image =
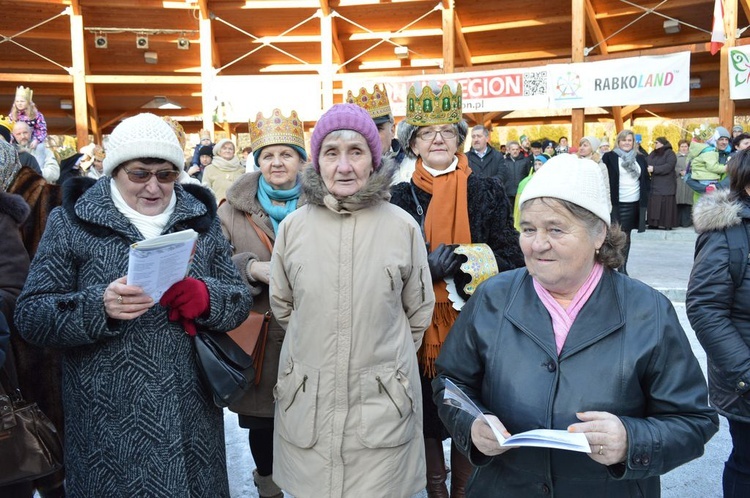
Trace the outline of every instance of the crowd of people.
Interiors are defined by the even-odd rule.
[[[19,87],[10,115],[0,121],[0,222],[7,234],[0,261],[0,366],[14,369],[24,395],[37,403],[59,429],[65,451],[65,468],[34,480],[0,484],[2,497],[229,496],[222,413],[202,380],[192,344],[197,329],[221,334],[236,328],[253,311],[270,316],[262,366],[254,382],[229,408],[247,431],[255,468],[248,470],[261,498],[381,496],[409,498],[425,489],[429,498],[504,496],[660,496],[659,476],[699,456],[718,427],[718,412],[729,418],[734,449],[724,472],[724,496],[750,495],[750,402],[750,342],[745,271],[750,218],[750,136],[740,129],[702,128],[693,141],[680,140],[677,151],[661,136],[647,153],[631,130],[621,130],[612,145],[594,136],[533,140],[524,135],[495,149],[485,126],[469,127],[462,116],[461,85],[414,84],[406,94],[406,118],[397,126],[384,88],[363,89],[323,112],[306,146],[304,125],[295,111],[278,109],[249,121],[249,147],[202,130],[194,147],[177,121],[142,113],[120,121],[103,146],[91,143],[61,158],[46,147],[46,125],[29,88]],[[688,297],[688,316],[709,356],[709,388],[669,299],[626,274],[631,231],[688,225],[692,213],[700,233]],[[129,247],[138,241],[190,229],[198,236],[188,275],[157,298],[127,281]],[[534,429],[553,429],[582,436],[589,451],[577,452],[548,447],[502,445],[502,438]],[[445,400],[457,387],[478,407],[479,416]],[[730,227],[741,227],[746,257],[737,263]],[[442,442],[451,437],[450,462],[446,462]]]

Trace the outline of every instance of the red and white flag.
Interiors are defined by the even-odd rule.
[[[721,0],[715,0],[711,37],[710,50],[711,54],[714,55],[719,51],[724,44],[726,40],[723,5]]]

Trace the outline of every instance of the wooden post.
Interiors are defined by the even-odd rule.
[[[326,14],[321,11],[321,68],[320,72],[321,80],[321,104],[324,111],[330,108],[333,104],[333,76],[334,72],[333,59],[333,42],[332,21],[330,12]]]
[[[443,42],[443,72],[449,74],[455,72],[455,25],[454,0],[443,1],[442,18]]]
[[[71,74],[73,78],[73,87],[77,145],[79,148],[89,144],[88,108],[86,82],[85,55],[83,21],[80,12],[76,13],[76,9],[71,9],[70,18],[72,62]]]
[[[729,62],[729,50],[736,45],[737,18],[738,10],[737,0],[723,0],[724,6],[724,17],[726,36],[726,41],[718,55],[720,59],[719,111],[719,120],[720,124],[730,130],[734,123],[735,106],[734,101],[730,99]]]
[[[213,113],[215,105],[213,83],[215,74],[215,70],[213,64],[213,45],[212,26],[208,11],[201,10],[201,18],[199,22],[200,36],[201,81],[203,129],[210,131],[213,139],[214,126],[213,119]]]
[[[586,37],[586,21],[585,0],[571,0],[572,24],[572,36],[571,45],[572,49],[571,62],[575,63],[584,62],[584,53]],[[584,124],[585,120],[584,109],[572,109],[571,114],[571,128],[570,145],[575,147],[584,135]]]

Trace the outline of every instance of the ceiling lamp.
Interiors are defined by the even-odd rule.
[[[188,50],[190,47],[190,41],[182,34],[177,40],[177,48],[183,50]]]
[[[147,49],[149,48],[149,44],[148,35],[144,34],[138,34],[136,37],[136,44],[137,48],[142,49]]]
[[[158,62],[158,56],[157,52],[149,51],[144,53],[144,59],[146,63],[151,64],[157,64]]]
[[[94,40],[95,48],[100,49],[106,49],[108,46],[108,42],[107,35],[103,33],[100,33],[95,36]]]
[[[164,96],[155,96],[152,100],[141,106],[141,108],[148,109],[154,109],[171,110],[182,109],[183,107],[177,102]]]
[[[394,49],[395,56],[399,59],[407,59],[409,56],[409,50],[407,46],[396,46]]]
[[[681,28],[679,21],[669,19],[664,21],[663,26],[664,30],[666,34],[675,34],[680,32]]]

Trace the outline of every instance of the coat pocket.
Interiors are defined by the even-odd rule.
[[[286,368],[282,371],[274,390],[274,395],[276,402],[276,425],[280,436],[295,446],[302,448],[311,448],[316,442],[318,437],[316,421],[317,417],[319,376],[319,370],[307,366],[297,362],[290,361]]]
[[[371,448],[394,447],[402,445],[414,438],[416,427],[416,410],[412,386],[406,374],[391,367],[377,367],[362,370],[360,380],[360,397],[361,419],[359,431],[359,438],[365,446]]]

